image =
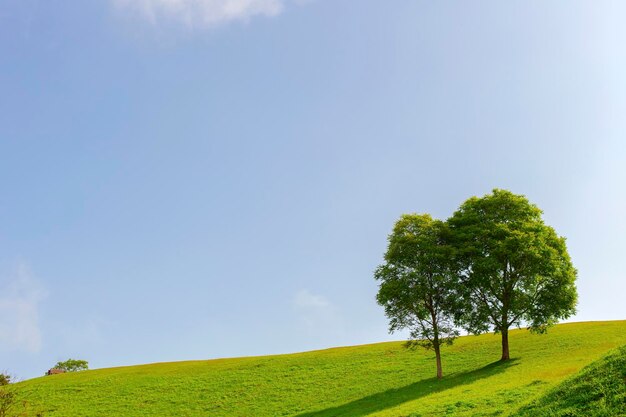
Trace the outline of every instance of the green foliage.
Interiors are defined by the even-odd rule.
[[[576,273],[567,251],[564,238],[557,235],[553,228],[545,225],[541,217],[542,211],[522,196],[503,190],[495,189],[492,193],[481,198],[473,197],[464,202],[448,221],[456,252],[455,258],[461,279],[460,289],[466,302],[457,318],[470,332],[479,333],[492,329],[503,334],[503,348],[507,331],[512,326],[526,323],[533,332],[545,332],[547,327],[562,319],[570,317],[575,311],[577,293],[575,285]],[[506,347],[508,359],[508,343]]]
[[[432,377],[433,353],[425,350],[408,351],[398,342],[339,348],[298,354],[158,364],[95,370],[63,375],[57,378],[42,377],[18,383],[21,393],[51,417],[89,416],[94,417],[126,416],[141,417],[153,416],[222,417],[242,416],[361,417],[437,416],[441,415],[472,416],[507,415],[544,394],[568,377],[604,355],[608,350],[626,344],[626,321],[559,324],[541,337],[523,330],[511,330],[510,339],[517,347],[516,358],[504,363],[494,363],[494,356],[500,349],[499,337],[491,334],[458,337],[445,351],[447,376],[440,380]]]
[[[4,373],[0,373],[0,417],[9,417],[13,415],[13,411],[16,407],[18,401],[16,397],[15,390],[9,386],[11,379],[10,375]]]
[[[89,369],[88,368],[88,362],[84,360],[69,359],[62,362],[58,362],[53,368],[58,369],[68,372],[75,372]]]
[[[5,385],[0,387],[0,417],[10,417],[14,415],[13,410],[15,409],[18,402],[15,391],[11,389]]]
[[[588,366],[575,376],[567,380],[531,404],[520,409],[516,415],[523,417],[601,417],[626,416],[626,346],[622,346],[601,359]]]
[[[40,417],[44,416],[44,412],[37,408],[33,408],[29,402],[24,397],[23,393],[14,386],[3,385],[5,386],[0,386],[0,417]]]
[[[451,248],[446,242],[446,223],[432,219],[430,215],[401,215],[388,239],[389,243],[385,258],[385,263],[376,269],[375,278],[381,282],[377,298],[378,303],[384,306],[385,312],[390,321],[390,332],[409,328],[411,340],[408,345],[416,345],[435,350],[437,362],[438,376],[442,377],[440,355],[440,345],[451,344],[459,334],[453,325],[453,291],[455,278],[450,269],[448,260],[451,256]]]

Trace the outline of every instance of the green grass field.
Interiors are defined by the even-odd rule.
[[[522,408],[518,414],[521,417],[603,417],[626,416],[626,346],[622,346],[599,360],[594,362],[579,373],[565,381],[545,395]]]
[[[561,324],[544,335],[534,335],[525,330],[514,330],[510,336],[512,361],[500,364],[500,340],[498,335],[470,336],[459,338],[454,345],[443,350],[444,380],[436,381],[434,355],[423,350],[406,350],[400,341],[284,355],[155,364],[97,370],[38,378],[20,383],[16,386],[34,407],[43,411],[45,416],[241,416],[250,417],[273,416],[321,417],[340,416],[435,416],[444,415],[467,416],[516,415],[519,411],[535,416],[528,407],[533,403],[536,411],[554,400],[542,396],[553,395],[559,383],[581,384],[567,378],[606,355],[610,350],[626,344],[626,321]]]

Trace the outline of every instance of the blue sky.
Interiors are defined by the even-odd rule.
[[[283,0],[100,0],[88,1],[1,0],[0,5],[0,367],[21,378],[36,377],[58,361],[71,357],[89,360],[92,367],[287,352],[403,338],[404,334],[388,335],[386,318],[374,299],[377,289],[372,273],[385,251],[387,235],[402,212],[426,212],[445,219],[467,198],[500,187],[526,195],[544,211],[544,219],[566,238],[579,275],[580,310],[573,320],[626,319],[626,284],[620,261],[626,247],[626,52],[625,3],[616,1],[493,1],[471,2]]]

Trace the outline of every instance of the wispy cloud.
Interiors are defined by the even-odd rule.
[[[309,290],[304,289],[297,292],[295,296],[293,301],[295,306],[300,310],[324,310],[330,308],[330,303],[325,297],[311,293]]]
[[[39,304],[46,296],[46,291],[42,286],[33,276],[27,266],[22,264],[18,266],[14,274],[5,279],[0,279],[0,347],[11,350],[24,350],[30,352],[38,352],[41,348],[42,342],[39,324]]]
[[[336,341],[345,335],[344,321],[342,316],[334,304],[333,304],[325,297],[321,295],[313,293],[306,289],[297,292],[293,297],[292,302],[303,331],[318,340],[326,339]]]
[[[190,28],[199,27],[209,27],[236,21],[246,21],[255,16],[276,16],[283,11],[286,0],[111,0],[116,8],[123,12],[133,13],[155,24],[163,22],[174,22],[181,23]]]

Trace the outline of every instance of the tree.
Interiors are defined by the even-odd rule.
[[[502,337],[502,360],[510,359],[509,350],[508,331],[511,326],[527,323],[532,332],[544,333],[550,325],[569,317],[574,313],[577,300],[575,281],[577,273],[568,254],[564,238],[557,235],[554,229],[544,224],[541,210],[521,195],[517,195],[505,190],[494,189],[492,193],[481,198],[473,197],[464,202],[448,221],[455,248],[460,290],[465,307],[457,311],[456,317],[470,332],[481,333],[491,328]]]
[[[11,376],[5,373],[0,373],[0,386],[4,386],[10,384],[11,380]]]
[[[67,372],[75,372],[89,369],[88,368],[88,362],[84,360],[69,359],[63,362],[58,362],[54,367],[54,369],[58,369],[63,370]]]
[[[458,333],[452,325],[452,282],[454,278],[448,266],[451,248],[445,242],[446,226],[444,222],[433,220],[429,214],[420,215],[401,215],[388,239],[389,243],[387,251],[384,257],[385,263],[379,266],[375,273],[375,278],[380,281],[380,285],[377,300],[380,305],[384,306],[385,312],[390,321],[390,332],[402,329],[409,329],[411,339],[407,345],[412,346],[418,345],[435,351],[438,379],[443,376],[440,351],[442,345],[451,344]]]

